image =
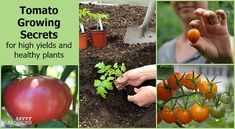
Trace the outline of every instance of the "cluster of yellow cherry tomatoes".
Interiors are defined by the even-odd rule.
[[[204,121],[209,118],[210,115],[215,118],[218,119],[224,116],[225,112],[226,112],[226,108],[225,104],[229,104],[231,101],[231,96],[230,96],[226,94],[220,94],[218,99],[220,100],[216,102],[216,106],[213,107],[209,107],[204,104],[199,103],[195,103],[190,106],[181,106],[171,107],[164,105],[163,105],[162,109],[158,111],[157,118],[157,124],[159,124],[162,120],[162,119],[167,123],[169,124],[174,123],[178,121],[182,124],[186,124],[192,121],[193,120],[199,123],[200,123]],[[171,100],[174,96],[177,90],[184,87],[188,89],[193,91],[193,93],[195,93],[199,94],[203,97],[204,101],[211,101],[213,97],[217,94],[217,87],[216,82],[214,82],[215,77],[211,80],[208,79],[204,80],[201,79],[201,74],[198,74],[194,72],[191,72],[186,74],[182,74],[176,71],[173,75],[169,76],[167,80],[165,82],[164,80],[158,83],[157,88],[157,97],[159,101],[166,101]]]

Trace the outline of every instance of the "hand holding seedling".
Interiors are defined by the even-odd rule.
[[[227,18],[226,14],[224,10],[217,10],[214,12],[209,10],[201,9],[203,8],[199,8],[193,12],[193,13],[201,18],[201,20],[195,20],[191,21],[190,26],[199,30],[200,34],[201,35],[198,35],[200,38],[197,42],[191,41],[192,42],[191,46],[195,48],[206,58],[210,61],[215,63],[219,63],[221,62],[225,63],[229,63],[233,62],[232,45],[230,38],[230,37],[227,26]],[[189,34],[188,32],[188,36],[189,38]],[[192,33],[190,34],[194,34],[196,33]],[[219,18],[216,17],[218,16]]]
[[[134,90],[136,94],[134,95],[128,95],[128,101],[132,102],[141,107],[147,107],[151,105],[151,104],[156,102],[156,87],[150,86],[147,86],[139,88],[134,88]]]
[[[156,77],[156,65],[146,65],[148,66],[144,66],[139,68],[134,68],[136,69],[129,70],[123,74],[123,76],[116,79],[115,83],[118,90],[122,90],[126,85],[137,86],[138,86],[146,80],[155,79]]]
[[[117,78],[115,82],[116,86],[117,89],[119,90],[123,89],[126,85],[137,86],[138,86],[146,80],[155,79],[156,77],[156,65],[149,65],[133,69],[128,71],[124,73],[122,77]],[[134,90],[136,94],[134,95],[128,95],[128,101],[132,102],[139,106],[143,106],[147,107],[148,106],[156,101],[156,88],[152,86],[147,86],[139,88],[134,88]]]

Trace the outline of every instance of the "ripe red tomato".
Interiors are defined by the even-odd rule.
[[[159,111],[157,114],[157,124],[159,124],[162,120],[161,113]]]
[[[195,43],[199,40],[200,36],[200,32],[196,29],[192,29],[188,30],[187,34],[187,38],[194,44]]]
[[[186,74],[183,80],[183,82],[186,88],[190,89],[191,90],[199,89],[198,88],[199,83],[200,85],[201,79],[199,76],[198,78],[198,74],[194,72],[194,79],[193,76],[193,72],[189,72],[191,73]],[[196,83],[198,84],[195,84]]]
[[[170,88],[174,89],[175,90],[176,90],[181,87],[179,86],[182,84],[182,80],[184,79],[180,80],[182,77],[182,76],[179,72],[175,72],[174,74],[170,76],[167,80],[167,82]],[[177,82],[178,79],[178,84]]]
[[[169,124],[173,123],[177,121],[176,115],[175,115],[174,111],[171,111],[169,107],[165,106],[161,112],[162,118],[162,119]]]
[[[8,84],[8,85],[5,89],[3,95],[4,104],[8,112],[12,118],[16,119],[20,119],[26,117],[32,118],[28,121],[34,123],[32,124],[38,123],[45,122],[49,120],[61,118],[68,110],[72,100],[72,96],[69,87],[62,81],[55,78],[42,76],[38,76],[36,77],[27,77],[23,79],[19,80],[15,80]]]
[[[215,97],[215,95],[217,92],[217,85],[215,84],[210,84],[210,82],[204,81],[202,81],[199,85],[199,91],[207,94],[202,94],[202,96],[203,96],[207,99],[211,99],[214,95]],[[212,91],[211,92],[213,93],[206,93],[208,92]],[[212,90],[211,88],[212,86]]]
[[[170,94],[173,96],[175,94],[175,90],[171,89],[170,91],[169,88],[170,87],[164,86],[164,82],[160,82],[159,84],[158,82],[157,89],[157,98],[161,100],[168,100],[166,99],[170,98]]]
[[[209,117],[209,108],[207,107],[203,107],[199,105],[196,103],[190,108],[190,112],[192,116],[193,120],[194,120],[199,123],[200,123],[205,120]]]
[[[192,116],[190,112],[188,111],[190,110],[185,110],[181,108],[177,108],[175,109],[176,115],[176,117],[178,121],[182,124],[186,124],[192,121]]]

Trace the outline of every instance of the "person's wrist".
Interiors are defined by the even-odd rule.
[[[154,103],[156,102],[156,88],[152,86],[151,87],[150,89],[149,87],[150,93],[149,91],[150,94],[150,96],[153,104]]]

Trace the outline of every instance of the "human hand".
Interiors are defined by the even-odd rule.
[[[134,88],[134,91],[137,93],[134,95],[128,95],[128,101],[132,102],[141,107],[147,107],[151,105],[151,104],[156,102],[156,87],[150,86],[147,86],[139,88]]]
[[[138,86],[146,80],[151,79],[155,79],[156,77],[156,65],[148,65],[146,66],[145,66],[138,68],[133,69],[128,71],[124,73],[122,77],[120,77],[115,80],[116,88],[119,90],[123,89],[126,85]]]
[[[191,44],[191,46],[195,48],[207,59],[212,62],[217,63],[231,63],[233,62],[232,49],[230,37],[227,26],[227,18],[226,14],[224,10],[217,10],[214,12],[209,10],[201,9],[203,8],[199,8],[193,12],[195,15],[200,17],[202,19],[200,20],[194,20],[190,22],[190,26],[194,28],[196,28],[200,31],[201,35],[200,39],[195,44]],[[217,15],[221,18],[218,21]]]

